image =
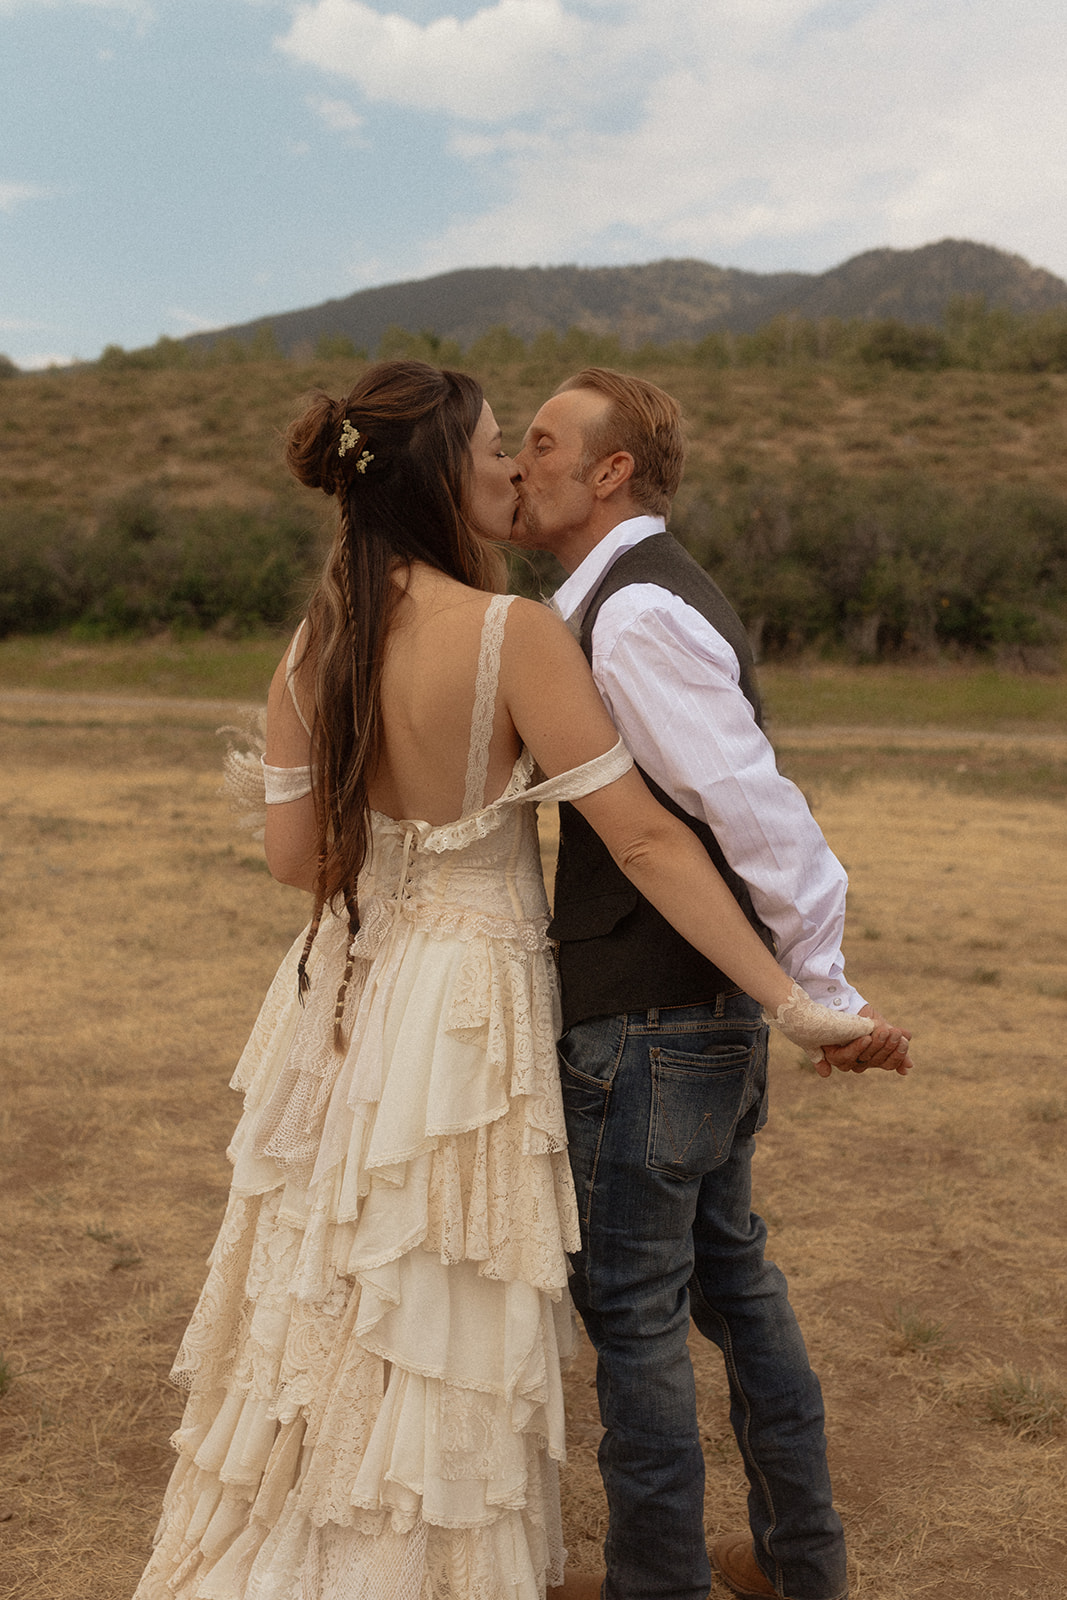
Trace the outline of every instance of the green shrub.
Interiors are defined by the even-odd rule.
[[[319,336],[315,343],[314,352],[317,359],[327,361],[339,360],[366,361],[367,353],[365,349],[358,349],[347,335],[336,333],[328,334],[324,333]]]
[[[94,529],[81,529],[54,513],[7,512],[0,517],[0,634],[43,631],[76,624],[87,631],[109,635],[169,627],[246,631],[262,626],[280,629],[296,619],[318,563],[318,542],[307,524],[282,513],[259,514],[222,507],[200,511],[176,510],[144,494],[132,495],[111,506]]]
[[[431,330],[424,330],[416,334],[394,325],[386,329],[378,346],[377,355],[378,360],[397,359],[419,360],[441,367],[458,367],[464,358],[461,348],[454,340],[443,339]]]
[[[1000,307],[989,307],[981,296],[957,296],[950,302],[945,315],[948,364],[986,371],[1018,371],[1022,372],[1067,371],[1067,308],[1054,308],[1043,312],[1019,313]]]
[[[174,339],[164,335],[159,338],[155,345],[129,351],[116,344],[108,344],[98,359],[97,365],[106,371],[143,370],[158,370],[187,367],[194,364],[198,356],[196,348],[179,339]]]
[[[490,329],[466,349],[464,360],[476,368],[496,368],[506,366],[524,359],[526,352],[525,342],[507,326],[499,325]]]
[[[856,352],[859,359],[870,365],[883,364],[914,371],[939,369],[947,365],[949,349],[947,337],[936,328],[906,324],[897,320],[890,319],[872,323],[866,336],[860,340]]]
[[[0,637],[15,633],[35,633],[62,627],[78,613],[69,553],[74,536],[60,512],[7,508],[0,519]]]
[[[862,659],[943,649],[979,654],[1003,647],[1039,646],[1055,637],[1067,608],[1067,501],[1045,490],[1008,485],[974,498],[914,473],[847,479],[830,469],[807,469],[788,479],[735,477],[716,492],[709,484],[690,496],[673,520],[674,530],[730,597],[762,653],[779,653],[819,644],[837,644]]]
[[[464,351],[458,343],[428,328],[417,332],[395,325],[386,329],[376,350],[377,359],[408,357],[446,366],[505,367],[529,360],[532,383],[591,363],[645,370],[674,360],[710,370],[757,366],[784,369],[830,363],[855,369],[886,367],[918,372],[945,369],[1030,373],[1067,371],[1067,307],[1023,313],[988,305],[981,296],[959,296],[949,302],[941,326],[915,325],[896,318],[877,319],[805,318],[791,313],[776,316],[748,334],[716,329],[697,340],[624,348],[618,336],[573,326],[562,333],[545,328],[528,343],[504,325],[489,329]],[[212,366],[285,360],[272,325],[264,321],[249,332],[212,337],[210,343],[161,337],[154,346],[131,351],[109,344],[96,363],[106,370]],[[366,360],[368,354],[342,333],[322,333],[313,344],[318,360]],[[0,377],[17,375],[17,367],[0,355]]]

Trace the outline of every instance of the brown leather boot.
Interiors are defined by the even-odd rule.
[[[603,1575],[595,1576],[566,1571],[562,1585],[557,1587],[548,1587],[546,1591],[546,1600],[600,1600]]]
[[[774,1600],[778,1593],[756,1562],[751,1536],[746,1532],[726,1535],[715,1541],[711,1548],[712,1562],[719,1575],[735,1595],[745,1600]]]

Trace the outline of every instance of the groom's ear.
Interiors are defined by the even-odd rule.
[[[597,498],[605,499],[627,484],[633,475],[635,465],[633,456],[629,452],[617,451],[605,457],[597,464],[592,476],[592,487]]]

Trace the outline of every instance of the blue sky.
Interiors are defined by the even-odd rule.
[[[999,245],[1067,278],[1067,4],[1056,0],[367,0],[0,0],[0,349],[23,367],[96,356],[108,342],[130,347],[346,295],[357,289],[477,264],[610,264],[689,256],[753,270],[821,270],[875,245],[914,246],[952,235]]]

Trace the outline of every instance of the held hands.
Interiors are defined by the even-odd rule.
[[[764,1012],[765,1020],[782,1031],[794,1043],[805,1049],[815,1063],[818,1074],[823,1077],[831,1077],[833,1065],[842,1071],[863,1072],[872,1065],[906,1075],[912,1064],[907,1051],[909,1032],[891,1026],[868,1005],[857,1015],[835,1011],[813,1002],[795,982],[788,998],[774,1013]]]
[[[830,1044],[825,1048],[821,1076],[830,1076],[832,1067],[842,1071],[861,1073],[873,1067],[906,1075],[914,1064],[909,1058],[908,1047],[911,1036],[910,1032],[893,1026],[869,1005],[864,1005],[858,1014],[859,1019],[865,1018],[875,1025],[869,1037],[843,1045]]]

